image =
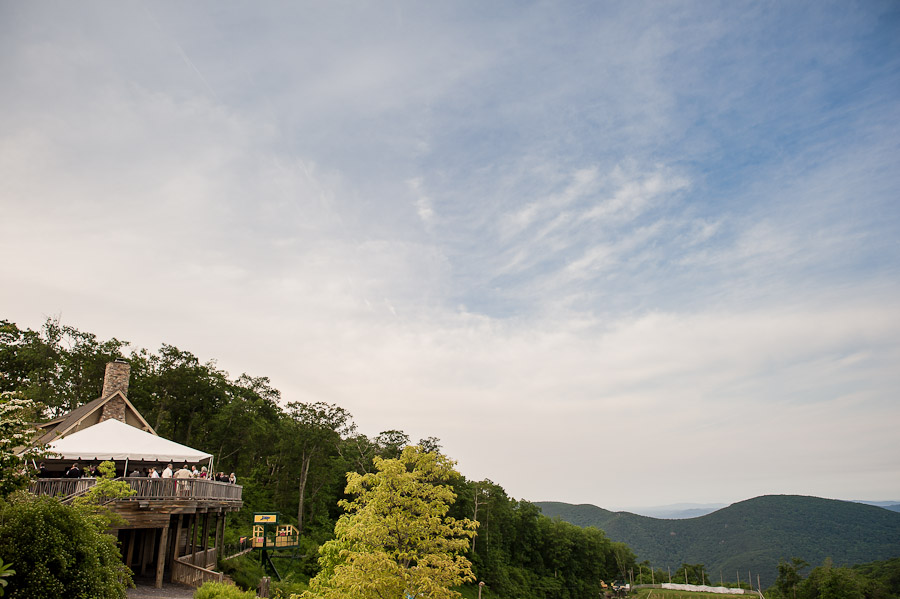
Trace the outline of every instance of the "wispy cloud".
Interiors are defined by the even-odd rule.
[[[0,23],[0,155],[0,316],[34,327],[49,313],[87,330],[150,347],[172,342],[235,370],[269,375],[290,399],[335,401],[351,410],[364,432],[403,427],[415,438],[437,434],[468,476],[492,478],[520,497],[623,504],[640,502],[644,477],[629,480],[636,467],[651,468],[669,495],[658,500],[733,500],[769,491],[841,495],[852,479],[856,495],[899,496],[897,463],[873,457],[899,454],[889,423],[897,421],[898,238],[900,37],[882,7],[695,5],[505,4],[314,6],[273,3],[253,8],[199,4],[7,5]],[[786,453],[801,456],[809,478],[784,479],[770,467]],[[602,470],[624,481],[619,494],[582,473]],[[870,446],[834,434],[839,425],[869,433]],[[736,449],[734,438],[759,443],[752,456]],[[611,460],[603,447],[627,447],[628,456]],[[685,467],[716,475],[683,481]],[[876,464],[863,473],[851,461]]]

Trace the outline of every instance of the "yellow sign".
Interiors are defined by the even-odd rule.
[[[263,523],[276,524],[278,521],[278,515],[274,513],[255,513],[254,516],[254,523]]]

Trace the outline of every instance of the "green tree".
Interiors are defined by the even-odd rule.
[[[322,570],[310,583],[310,589],[302,597],[332,599],[395,599],[408,597],[441,599],[459,597],[451,588],[474,579],[469,561],[460,554],[466,550],[477,524],[467,519],[456,519],[446,515],[456,496],[447,482],[457,475],[451,460],[440,454],[424,452],[420,447],[407,446],[396,459],[374,458],[376,472],[363,475],[349,473],[346,493],[356,498],[340,501],[346,512],[335,525],[335,538],[320,549]]]
[[[298,506],[297,511],[298,529],[302,534],[304,526],[305,503],[310,493],[311,468],[321,463],[328,454],[337,455],[342,437],[350,433],[355,429],[350,413],[336,405],[319,402],[311,403],[289,402],[287,411],[292,432],[289,441],[297,455],[296,463],[299,467],[298,480]],[[320,468],[320,469],[327,479],[328,468]]]
[[[817,567],[811,571],[807,579],[800,584],[797,593],[798,599],[864,599],[868,596],[867,589],[869,582],[862,576],[848,568],[834,567],[830,558],[827,558],[822,566]]]
[[[12,599],[47,599],[99,597],[110,599],[125,599],[127,587],[131,585],[131,572],[123,563],[114,537],[104,533],[109,520],[97,516],[92,509],[62,504],[58,499],[43,496],[37,497],[21,492],[0,503],[0,561],[15,562],[15,574],[9,578],[8,596]]]
[[[410,442],[410,438],[407,434],[400,430],[392,429],[393,430],[383,431],[376,436],[374,440],[379,455],[385,458],[397,458],[401,453],[404,447],[408,446]]]
[[[40,459],[45,454],[38,448],[29,449],[22,455],[17,455],[17,451],[30,445],[34,436],[33,430],[28,423],[38,411],[34,402],[23,398],[12,392],[2,392],[0,396],[0,497],[5,497],[17,490],[26,488],[34,476],[35,471],[30,461]]]
[[[775,582],[775,587],[782,597],[786,599],[796,599],[797,588],[802,580],[801,570],[810,564],[799,558],[793,557],[790,562],[780,561],[778,565],[778,575]]]

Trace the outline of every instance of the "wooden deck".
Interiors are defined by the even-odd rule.
[[[223,546],[225,521],[228,513],[239,510],[242,505],[242,486],[202,479],[193,479],[120,477],[114,480],[125,481],[135,494],[110,501],[105,505],[122,518],[113,523],[111,532],[117,536],[122,549],[123,562],[134,571],[146,575],[155,563],[157,589],[167,580],[197,586],[206,581],[222,581],[223,575],[212,570]],[[39,479],[30,486],[31,493],[59,497],[65,502],[70,502],[89,491],[97,482],[94,478],[58,479]]]
[[[116,501],[192,501],[240,503],[242,499],[242,486],[202,479],[146,478],[120,477],[114,480],[126,481],[136,494]],[[54,479],[38,479],[32,483],[30,490],[33,494],[56,496],[68,501],[85,493],[97,483],[95,478],[82,478],[76,479],[56,478]]]

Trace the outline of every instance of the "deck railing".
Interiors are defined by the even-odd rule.
[[[223,574],[212,570],[191,564],[187,558],[177,558],[172,565],[172,581],[175,582],[195,587],[199,587],[206,582],[223,582],[224,578]]]
[[[129,477],[125,478],[120,477],[115,480],[124,480],[135,491],[134,495],[120,499],[121,501],[136,500],[200,500],[241,501],[242,486],[202,479],[190,479]],[[64,479],[38,479],[31,484],[30,490],[32,494],[57,496],[67,499],[83,494],[97,482],[94,478]]]

